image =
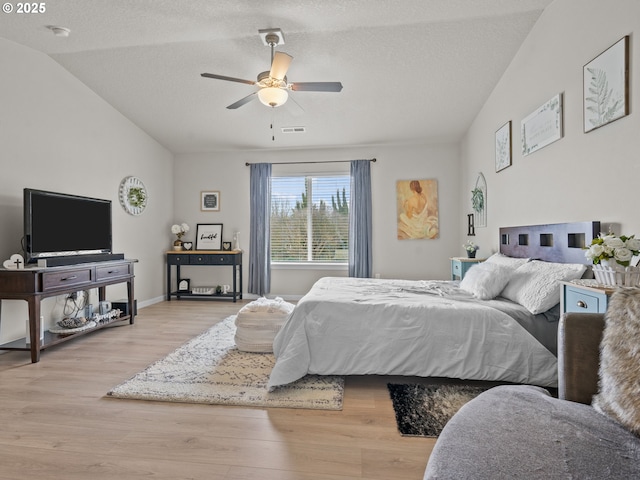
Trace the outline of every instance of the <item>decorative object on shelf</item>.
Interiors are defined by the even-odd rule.
[[[474,189],[471,192],[471,202],[475,217],[474,227],[486,227],[487,217],[487,184],[484,175],[480,172],[477,177]]]
[[[178,283],[178,291],[187,292],[190,290],[190,279],[188,279],[182,278]]]
[[[19,254],[14,254],[8,259],[3,262],[3,267],[6,269],[24,269],[24,258]]]
[[[219,295],[223,293],[223,287],[221,285],[217,285],[215,288],[215,291],[216,295]]]
[[[145,209],[148,203],[148,193],[145,186],[141,180],[133,176],[128,176],[121,181],[119,189],[119,200],[124,210],[128,213],[135,216],[140,215]]]
[[[56,327],[51,327],[49,330],[50,333],[62,335],[69,335],[83,331],[92,329],[98,326],[95,321],[91,320],[77,327],[71,328],[58,326]]]
[[[192,294],[201,295],[212,295],[216,292],[214,287],[193,287],[192,291],[191,292]]]
[[[583,67],[583,100],[584,132],[586,133],[623,117],[629,114],[629,36],[625,36]]]
[[[177,238],[173,244],[173,249],[179,251],[183,249],[183,243],[182,238],[191,228],[185,223],[181,224],[174,224],[171,228],[171,232],[177,236]]]
[[[223,224],[197,224],[196,239],[196,250],[221,250],[222,246],[222,234]]]
[[[235,232],[233,238],[235,243],[234,250],[239,251],[241,250],[239,236],[240,236],[240,232]]]
[[[475,258],[477,250],[479,250],[480,247],[476,245],[473,241],[467,241],[463,246],[463,247],[466,251],[468,259],[469,258]]]
[[[201,191],[201,198],[200,207],[201,211],[211,211],[220,212],[220,191]]]
[[[439,237],[438,188],[437,179],[426,179],[422,180],[400,180],[396,182],[397,240],[417,239],[435,239]]]
[[[498,172],[510,166],[512,162],[511,120],[507,122],[495,132],[495,171]]]
[[[467,221],[468,231],[467,235],[470,236],[475,236],[474,215],[473,213],[467,215]]]
[[[593,271],[597,281],[602,285],[621,286],[640,286],[640,269],[637,265],[640,261],[640,239],[636,239],[635,235],[627,236],[623,235],[617,236],[612,233],[600,235],[592,240],[591,245],[585,250],[585,257],[593,263]]]
[[[68,317],[55,323],[60,327],[68,329],[71,328],[76,328],[84,326],[87,322],[87,318],[83,317]]]
[[[230,251],[231,249],[231,242],[223,242],[222,245],[222,250],[225,251]]]
[[[193,242],[182,242],[183,249],[188,251],[192,250],[193,244]]]
[[[562,115],[563,109],[562,94],[557,94],[521,121],[521,133],[522,155],[526,156],[562,138]]]

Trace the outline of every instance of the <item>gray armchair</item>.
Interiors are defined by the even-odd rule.
[[[588,314],[568,313],[560,319],[558,337],[558,398],[552,397],[547,390],[539,387],[515,385],[495,387],[483,393],[465,405],[448,423],[438,439],[429,459],[424,479],[457,479],[490,480],[519,478],[528,479],[570,478],[589,479],[621,479],[640,478],[640,439],[621,425],[591,407],[591,399],[598,389],[599,352],[605,322],[603,314]]]
[[[568,313],[561,318],[558,333],[558,398],[590,405],[593,395],[598,392],[599,348],[602,338],[605,323],[604,314],[592,313]]]

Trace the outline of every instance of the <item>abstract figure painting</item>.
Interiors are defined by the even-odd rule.
[[[626,36],[583,67],[584,94],[584,132],[586,133],[628,115],[629,111],[629,93],[628,89],[629,61],[629,36]]]
[[[439,234],[437,180],[432,179],[424,180],[401,180],[396,182],[397,212],[397,236],[398,240],[415,239],[433,239],[438,238]]]

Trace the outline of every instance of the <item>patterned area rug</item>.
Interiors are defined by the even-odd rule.
[[[309,375],[293,383],[269,392],[267,388],[268,379],[275,362],[273,354],[240,352],[235,346],[234,337],[236,327],[232,316],[213,326],[207,331],[188,342],[163,359],[156,362],[127,381],[112,389],[107,395],[116,398],[161,401],[265,407],[301,408],[308,409],[341,410],[345,378],[336,376],[321,376]]]
[[[480,387],[461,385],[427,385],[387,384],[394,408],[398,429],[403,436],[437,437],[451,417],[466,403],[490,387]]]

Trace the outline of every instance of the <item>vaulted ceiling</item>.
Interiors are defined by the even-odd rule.
[[[303,148],[424,142],[457,141],[462,137],[550,0],[282,0],[271,2],[241,0],[59,0],[45,3],[46,13],[0,14],[0,36],[47,54],[152,137],[175,153],[236,149]],[[293,92],[286,105],[273,109],[255,100],[233,111],[225,107],[256,90],[255,86],[200,77],[203,71],[251,80],[270,67],[270,50],[259,37],[258,29],[281,28],[286,43],[276,48],[295,57],[287,73],[290,82],[341,81],[344,87],[341,93]],[[72,31],[68,37],[56,37],[47,26],[64,26]],[[305,126],[305,134],[281,133],[281,127]]]

